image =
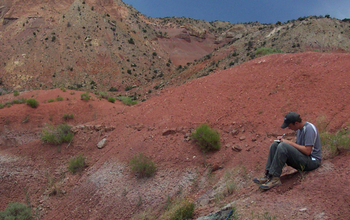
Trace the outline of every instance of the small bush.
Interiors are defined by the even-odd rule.
[[[135,44],[134,40],[132,39],[134,38],[130,38],[128,41],[129,44]]]
[[[66,88],[62,87],[59,88],[64,92],[66,92]]]
[[[194,203],[188,200],[187,200],[180,198],[170,198],[168,195],[168,200],[167,200],[165,208],[166,209],[165,213],[159,218],[162,219],[179,220],[192,219],[193,214],[194,210]]]
[[[58,145],[65,142],[71,142],[75,134],[70,131],[71,127],[71,126],[66,124],[62,124],[55,127],[51,126],[43,130],[41,136],[41,140],[45,143],[53,144]]]
[[[348,128],[340,130],[335,133],[332,133],[325,131],[321,133],[320,134],[322,150],[324,154],[329,154],[328,156],[332,157],[337,155],[340,149],[349,149],[350,147],[350,127],[348,127]]]
[[[180,207],[178,207],[170,218],[170,220],[176,220],[191,219],[194,211],[194,203],[193,203],[189,201],[185,201]]]
[[[88,92],[86,93],[81,94],[81,100],[88,101],[90,98],[90,96]]]
[[[78,172],[82,172],[83,170],[86,166],[85,157],[82,155],[78,155],[80,156],[75,157],[71,159],[70,159],[68,167],[68,170],[73,174],[77,173]]]
[[[54,99],[50,99],[46,102],[50,103],[56,101]]]
[[[132,89],[132,86],[126,86],[125,89],[125,91],[128,91]]]
[[[278,53],[283,53],[282,50],[278,49],[270,48],[259,48],[258,50],[257,48],[256,55],[259,56],[264,56],[269,54]]]
[[[119,100],[124,104],[129,106],[137,104],[137,101],[132,100],[130,97],[123,96],[119,96],[121,97],[118,97],[118,101]]]
[[[76,93],[74,92],[70,92],[70,95],[74,95]]]
[[[108,96],[107,92],[103,92],[101,91],[99,92],[98,93],[98,97],[101,98],[107,99],[108,97]]]
[[[19,95],[19,91],[16,90],[13,92],[14,96],[18,96]]]
[[[111,92],[115,92],[119,90],[118,89],[114,87],[112,87],[108,90]]]
[[[135,155],[130,161],[131,170],[138,175],[139,178],[148,177],[149,177],[153,176],[156,170],[156,166],[152,160],[142,153],[138,154],[140,155]]]
[[[26,100],[27,105],[28,105],[33,108],[37,108],[39,104],[39,102],[37,100],[33,99],[30,99]]]
[[[22,99],[15,100],[8,102],[4,103],[7,104],[12,104],[10,105],[15,104],[21,104],[26,103],[26,99],[24,98],[20,98]]]
[[[73,119],[74,118],[73,114],[64,114],[63,117],[64,121],[65,120]]]
[[[192,139],[196,140],[196,142],[201,148],[204,152],[206,152],[212,150],[219,150],[221,146],[219,133],[215,130],[211,129],[207,124],[203,124],[196,128],[195,132],[192,133],[191,136]]]
[[[48,185],[50,189],[49,194],[49,196],[62,196],[63,194],[63,192],[60,187],[57,186],[55,182],[55,179],[52,177],[47,173],[46,174],[48,182]]]
[[[57,99],[55,100],[59,101],[63,101],[64,99],[64,98],[59,96],[55,98]]]
[[[32,215],[31,209],[30,207],[25,205],[26,204],[18,203],[9,203],[9,204],[5,210],[0,212],[0,219],[3,220],[34,220],[34,218]]]
[[[116,99],[113,97],[108,97],[108,101],[112,103],[116,103],[115,102]]]

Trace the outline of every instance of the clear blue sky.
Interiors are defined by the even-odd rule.
[[[284,22],[301,17],[312,15],[316,15],[316,16],[329,14],[331,16],[339,19],[350,18],[350,0],[243,0],[239,1],[235,0],[122,0],[127,4],[131,5],[137,10],[143,14],[154,18],[163,17],[186,17],[209,21],[213,21],[217,20],[222,21],[228,21],[232,23],[241,23],[258,21],[261,23],[275,23],[278,21]]]

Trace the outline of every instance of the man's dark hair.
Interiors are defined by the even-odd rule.
[[[299,117],[296,121],[291,123],[291,124],[295,125],[295,122],[297,122],[301,123],[302,121],[301,117]]]

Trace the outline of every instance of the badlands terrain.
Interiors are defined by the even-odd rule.
[[[180,86],[174,86],[158,91],[152,98],[132,106],[126,106],[118,101],[112,103],[94,96],[88,102],[80,99],[81,91],[55,89],[21,92],[19,96],[9,94],[0,96],[2,103],[19,98],[34,98],[39,101],[39,106],[34,109],[23,103],[0,109],[1,127],[0,178],[0,207],[3,211],[10,202],[30,202],[36,216],[41,219],[161,219],[166,210],[167,203],[178,198],[190,200],[195,204],[194,218],[209,215],[227,207],[234,208],[242,219],[266,219],[270,217],[278,219],[349,219],[350,213],[349,150],[339,149],[335,157],[324,145],[322,166],[313,172],[300,172],[286,167],[282,179],[283,185],[262,193],[251,179],[262,174],[269,146],[276,136],[285,133],[290,140],[294,138],[294,132],[279,128],[287,111],[298,111],[303,119],[316,124],[320,130],[334,132],[349,126],[350,102],[350,55],[346,53],[311,53],[275,54],[255,59],[240,65],[193,80]],[[67,122],[61,117],[66,113],[75,115],[68,123],[74,127],[76,132],[72,142],[56,146],[42,143],[40,136],[43,129],[49,124],[57,125]],[[203,154],[197,145],[187,138],[189,133],[201,123],[206,123],[219,132],[222,145],[221,150]],[[130,171],[129,160],[141,151],[156,163],[157,171],[152,178],[139,179]],[[68,170],[68,159],[78,155],[85,155],[89,165],[79,174],[73,175]],[[102,149],[97,148],[97,144],[105,137],[107,142]],[[64,101],[46,102],[58,96],[63,97]],[[227,184],[233,184],[234,190],[227,193]],[[61,193],[53,194],[53,186]],[[226,219],[215,217],[211,219]]]

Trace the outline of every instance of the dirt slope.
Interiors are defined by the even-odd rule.
[[[260,192],[255,184],[250,181],[252,177],[261,175],[264,165],[269,145],[278,134],[286,133],[291,140],[294,135],[291,131],[280,129],[283,117],[289,111],[299,111],[303,119],[316,124],[321,117],[328,122],[327,128],[331,131],[346,127],[350,121],[350,55],[343,53],[301,53],[297,54],[276,54],[255,59],[238,66],[197,79],[177,87],[170,87],[160,91],[148,100],[131,107],[94,98],[88,102],[80,100],[80,92],[68,90],[64,92],[58,89],[50,90],[37,90],[21,93],[19,97],[34,98],[41,103],[35,110],[25,105],[14,105],[0,110],[1,135],[0,144],[0,210],[4,209],[10,201],[19,202],[30,201],[40,219],[137,219],[143,213],[159,218],[169,197],[187,197],[196,203],[195,217],[203,216],[218,210],[225,205],[232,203],[244,219],[255,219],[267,212],[278,219],[346,219],[350,217],[349,151],[341,151],[337,157],[331,158],[326,154],[318,170],[301,175],[288,167],[282,179],[283,185],[266,192]],[[74,119],[67,122],[75,126],[86,125],[76,133],[71,145],[64,144],[58,147],[41,144],[40,134],[46,123],[59,124],[66,122],[62,119],[63,113],[74,114]],[[205,122],[220,132],[222,144],[220,151],[203,155],[196,145],[185,138],[193,128]],[[133,155],[142,151],[156,162],[158,169],[154,178],[138,180],[130,171],[128,162]],[[89,165],[81,175],[71,175],[67,169],[68,159],[81,153],[88,158]],[[236,190],[232,194],[223,196],[227,181],[235,182]],[[63,195],[49,195],[52,189],[51,179]],[[59,96],[64,97],[65,101],[49,103],[43,101]],[[96,144],[103,138],[108,139],[104,149],[97,149]],[[18,98],[9,94],[0,97],[1,103]],[[233,151],[232,146],[242,148],[240,152]]]

